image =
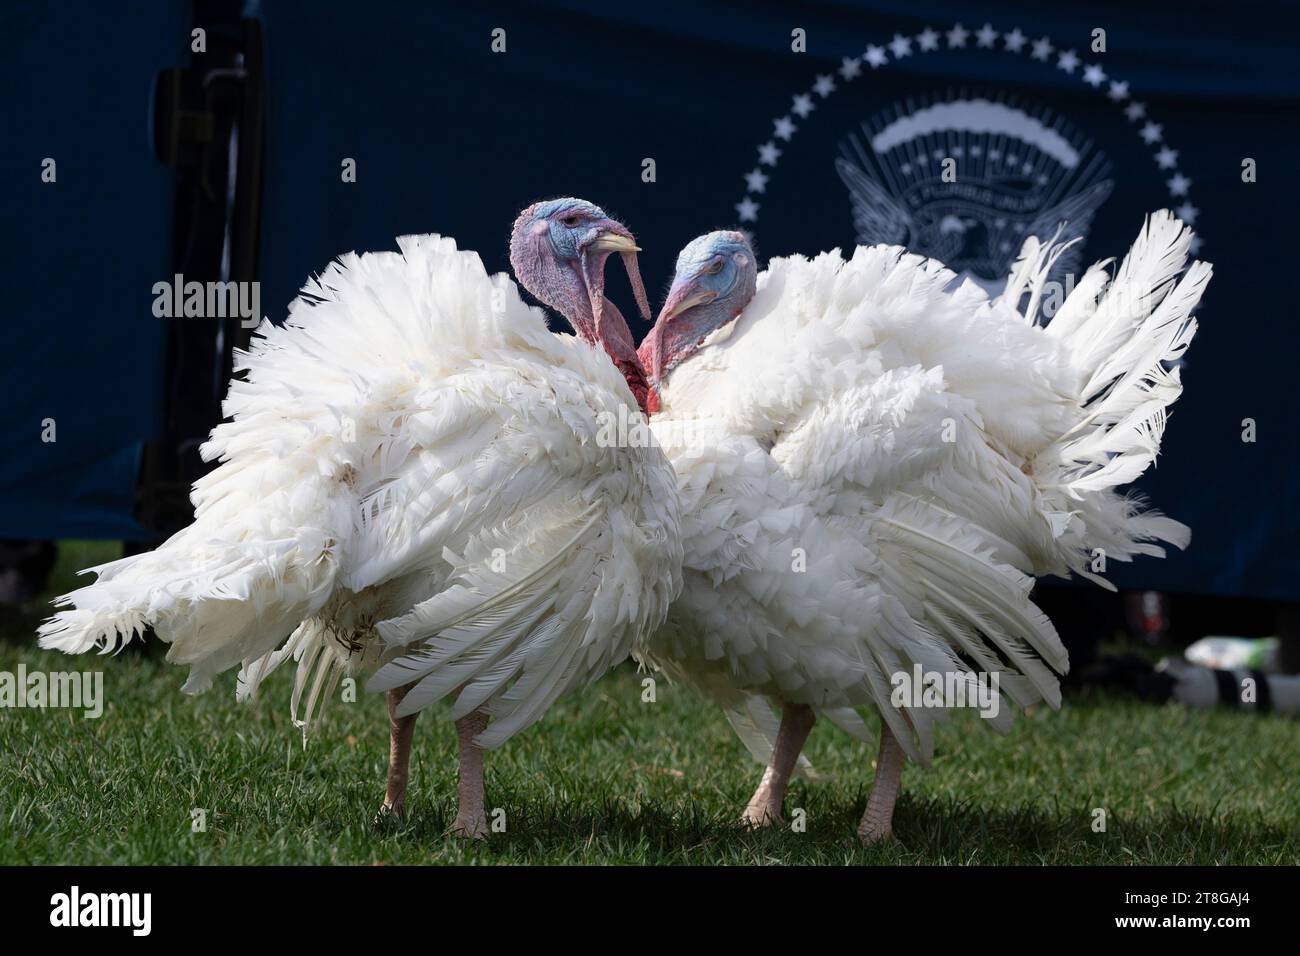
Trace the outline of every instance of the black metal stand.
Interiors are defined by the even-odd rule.
[[[171,270],[185,281],[252,283],[257,281],[264,123],[263,37],[259,20],[238,18],[237,4],[197,4],[193,24],[206,32],[206,51],[193,54],[190,67],[161,71],[154,84],[153,137],[158,160],[176,169]],[[163,427],[160,438],[146,446],[138,487],[137,519],[156,534],[155,541],[127,542],[126,553],[147,549],[191,521],[190,485],[211,467],[199,458],[198,448],[222,417],[221,402],[232,374],[234,349],[248,346],[251,331],[238,316],[170,318]]]

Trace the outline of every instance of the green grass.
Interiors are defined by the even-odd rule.
[[[305,749],[287,714],[288,674],[277,674],[252,705],[233,702],[233,675],[198,699],[179,694],[185,671],[143,654],[72,659],[36,650],[30,629],[44,609],[35,602],[0,619],[0,671],[103,669],[107,705],[98,721],[64,710],[0,710],[0,863],[664,863],[1293,864],[1300,860],[1300,788],[1295,785],[1300,725],[1290,718],[1162,707],[1091,693],[1069,697],[1062,712],[1036,711],[1002,739],[965,714],[942,729],[932,766],[906,769],[891,845],[864,850],[852,836],[871,780],[874,751],[824,724],[814,729],[807,753],[825,780],[794,783],[785,808],[806,810],[807,831],[744,832],[734,822],[760,775],[717,712],[684,688],[659,683],[657,704],[641,703],[641,677],[628,666],[552,709],[542,722],[488,757],[488,807],[505,809],[507,832],[469,846],[443,835],[455,809],[454,733],[442,708],[423,716],[417,726],[406,823],[377,828],[370,823],[383,795],[388,726],[382,700],[363,693],[354,705],[334,700],[327,723]],[[54,584],[66,587],[70,567],[113,557],[102,545],[66,548]],[[191,808],[207,809],[208,832],[191,833]],[[1093,809],[1107,810],[1107,831],[1093,832]]]

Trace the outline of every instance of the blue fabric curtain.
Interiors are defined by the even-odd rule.
[[[4,91],[4,148],[0,150],[0,179],[3,183],[4,346],[0,353],[5,406],[0,432],[0,537],[146,537],[132,516],[141,447],[159,428],[166,327],[152,314],[153,284],[168,277],[172,173],[154,160],[150,138],[151,85],[155,72],[188,57],[188,4],[51,4],[33,1],[5,9],[0,78]],[[42,181],[43,161],[53,159],[54,182]]]
[[[629,223],[646,249],[641,261],[652,292],[665,288],[677,249],[702,230],[736,224],[752,231],[761,257],[844,247],[900,229],[919,251],[943,254],[984,282],[1011,261],[1023,230],[1060,214],[1083,236],[1082,262],[1124,253],[1147,211],[1180,207],[1201,233],[1200,255],[1216,264],[1159,465],[1139,486],[1161,509],[1194,527],[1188,552],[1107,571],[1123,586],[1297,599],[1297,417],[1289,355],[1297,340],[1290,302],[1297,98],[1294,9],[1288,5],[988,4],[869,2],[792,7],[729,3],[444,5],[373,1],[251,4],[248,11],[265,22],[268,103],[262,244],[262,308],[278,317],[305,278],[344,250],[391,248],[398,233],[439,231],[480,252],[490,269],[505,269],[507,230],[520,206],[540,197],[574,193],[597,201]],[[165,244],[151,225],[161,174],[145,157],[129,164],[123,151],[104,160],[123,165],[114,186],[60,199],[69,221],[52,230],[41,212],[18,245],[20,261],[31,259],[37,240],[76,243],[41,255],[61,276],[19,283],[21,334],[59,343],[57,360],[43,365],[7,349],[14,366],[42,370],[21,396],[22,418],[6,430],[5,486],[29,534],[123,527],[126,486],[109,480],[103,463],[128,450],[154,414],[146,402],[125,403],[117,393],[124,364],[156,361],[155,342],[124,336],[131,322],[146,323],[151,266],[128,271],[120,258],[147,259]],[[78,113],[76,143],[88,121],[115,127],[95,143],[122,142],[123,117],[139,116],[152,65],[130,45],[94,70],[94,96],[60,87],[64,107]],[[71,420],[104,421],[107,390],[120,423],[86,445],[60,421],[59,459],[53,466],[23,433],[57,401]],[[29,51],[16,79],[25,85],[55,69],[40,58],[69,47],[61,33]],[[943,184],[937,160],[960,147],[956,184]],[[31,182],[45,139],[24,132]],[[28,124],[53,128],[44,106],[31,102]],[[874,185],[853,190],[847,163]],[[1241,181],[1246,158],[1255,160],[1257,183]],[[611,293],[630,303],[626,285],[615,275]],[[132,210],[128,216],[103,204],[107,194]],[[1246,418],[1255,421],[1255,442],[1242,441]],[[356,163],[356,182],[342,181],[347,159]],[[496,29],[504,30],[505,53],[491,49]],[[654,160],[654,183],[642,180],[646,159]],[[79,55],[105,58],[105,45]]]
[[[1072,220],[1086,219],[1084,262],[1124,253],[1149,210],[1188,205],[1216,273],[1199,313],[1202,326],[1183,370],[1187,390],[1172,415],[1160,464],[1138,487],[1163,509],[1195,529],[1188,552],[1107,571],[1123,585],[1223,594],[1300,599],[1296,401],[1289,362],[1298,337],[1288,301],[1297,190],[1291,179],[1298,143],[1294,8],[1276,3],[1206,5],[1056,4],[925,4],[880,2],[820,4],[813,8],[695,3],[502,5],[489,9],[420,8],[395,3],[313,5],[312,12],[265,3],[271,97],[263,301],[279,308],[307,275],[342,250],[391,247],[395,233],[441,230],[482,254],[490,269],[505,269],[507,227],[522,204],[542,196],[578,193],[625,216],[646,250],[641,260],[651,289],[666,284],[677,249],[700,231],[736,223],[752,231],[761,256],[811,252],[859,240],[851,195],[835,163],[880,127],[930,106],[986,100],[1037,120],[1082,156],[1075,181],[1045,183]],[[975,222],[970,232],[989,231],[998,217],[986,207],[947,209],[939,193],[910,212]],[[962,264],[1006,266],[1019,247],[974,239]],[[976,146],[989,140],[976,129],[931,134]],[[1051,172],[1052,163],[1028,144],[1019,160]],[[357,183],[340,181],[345,156],[357,160]],[[1257,183],[1241,182],[1244,158],[1256,159]],[[997,178],[986,166],[972,172],[975,188]],[[794,29],[805,30],[806,53],[792,51]],[[1242,442],[1245,418],[1256,422],[1256,442]],[[505,30],[505,53],[491,52],[496,28]],[[641,181],[646,158],[655,160],[655,183]],[[1104,29],[1105,52],[1092,52],[1096,28]],[[1053,204],[1046,200],[1024,212],[1048,216]],[[941,234],[924,251],[943,251]]]

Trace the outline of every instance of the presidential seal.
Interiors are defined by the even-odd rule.
[[[1110,162],[1093,141],[1045,106],[1001,92],[963,90],[938,94],[917,93],[876,110],[840,140],[828,161],[844,191],[846,215],[858,244],[902,244],[913,252],[934,257],[991,292],[1000,292],[1026,236],[1083,240],[1115,186]],[[1105,111],[1116,110],[1146,151],[1169,197],[1157,196],[1143,206],[1171,205],[1180,219],[1195,226],[1199,211],[1190,198],[1191,180],[1179,166],[1179,152],[1167,141],[1164,127],[1134,95],[1128,82],[1109,73],[1100,60],[1088,61],[1074,49],[1060,47],[1045,35],[1035,39],[1017,27],[1003,32],[988,24],[971,30],[958,23],[943,31],[928,26],[916,34],[895,34],[890,42],[868,43],[863,54],[843,57],[837,71],[817,75],[809,87],[795,92],[788,108],[772,119],[767,141],[757,144],[757,165],[743,174],[745,193],[733,207],[743,230],[753,237],[765,202],[778,203],[768,185],[779,178],[781,158],[801,129],[816,122],[819,105],[864,77],[905,60],[961,50],[1017,58],[1089,91]],[[1079,240],[1056,263],[1050,278],[1068,288],[1087,252]],[[1199,254],[1203,240],[1199,234],[1192,241],[1191,254]]]
[[[868,121],[843,141],[834,167],[848,194],[858,244],[896,244],[940,261],[994,293],[999,292],[1012,263],[1027,236],[1051,236],[1060,229],[1060,240],[1084,239],[1096,211],[1111,193],[1110,165],[1093,144],[1044,107],[1029,108],[989,96],[951,96],[896,106]],[[1077,273],[1083,242],[1076,242],[1055,264],[1052,280]]]

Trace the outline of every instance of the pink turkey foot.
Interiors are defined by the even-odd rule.
[[[414,727],[418,713],[399,718],[396,714],[396,709],[412,685],[407,685],[389,691],[387,698],[390,717],[390,758],[385,799],[374,819],[375,825],[382,825],[393,820],[401,820],[404,816],[406,790],[409,777],[409,763]]]
[[[487,727],[488,716],[477,710],[456,721],[460,755],[458,787],[459,809],[449,832],[459,838],[475,840],[485,839],[489,834],[484,805],[484,783],[483,750],[473,743],[473,738]]]
[[[773,770],[770,765],[765,770],[760,784],[750,800],[742,816],[742,822],[748,827],[755,829],[773,825],[782,825],[784,821],[781,812],[783,801],[783,795],[777,795]]]
[[[742,823],[752,829],[783,824],[782,807],[787,787],[802,748],[815,721],[815,715],[811,707],[798,704],[783,704],[783,715],[771,758],[760,783],[742,815]]]
[[[462,808],[458,813],[449,831],[452,836],[467,840],[485,840],[489,832],[485,815],[481,810],[475,815]]]
[[[882,723],[879,749],[875,776],[865,811],[856,833],[863,844],[870,846],[892,838],[892,815],[899,791],[904,754],[900,745],[887,724]]]

